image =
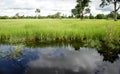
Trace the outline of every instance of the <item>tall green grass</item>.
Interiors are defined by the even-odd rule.
[[[92,39],[93,40],[100,40],[109,39],[109,35],[110,36],[113,38],[120,38],[120,21],[115,22],[111,20],[82,20],[82,21],[78,19],[14,19],[10,19],[8,20],[0,20],[0,40],[1,42],[18,43],[30,42],[35,41],[35,42],[50,41],[80,41]],[[109,32],[113,34],[111,35],[107,34],[110,33]],[[112,28],[109,28],[110,27]]]

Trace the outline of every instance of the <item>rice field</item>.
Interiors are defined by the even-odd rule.
[[[120,21],[115,22],[112,20],[82,20],[82,21],[78,19],[9,19],[5,20],[0,20],[0,40],[1,42],[16,43],[23,43],[27,41],[27,42],[31,42],[33,41],[37,42],[48,41],[80,41],[92,39],[93,40],[107,40],[109,41],[115,39],[119,40],[120,38]]]

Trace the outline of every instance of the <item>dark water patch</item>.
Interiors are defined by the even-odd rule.
[[[1,45],[0,48],[0,74],[120,74],[120,54],[119,50],[111,50],[113,51],[106,49],[108,50],[101,49],[97,50],[92,48],[85,48],[79,47],[78,49],[80,50],[75,51],[75,48],[70,45],[64,46],[65,45],[57,47],[50,46],[46,47],[32,47],[20,46],[22,45],[17,46]]]

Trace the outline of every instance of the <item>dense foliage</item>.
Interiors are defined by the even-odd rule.
[[[84,14],[89,13],[90,13],[90,10],[88,6],[89,6],[89,4],[90,0],[77,0],[77,4],[74,9],[71,10],[72,13],[75,17],[83,19],[84,15]],[[86,9],[86,7],[87,7],[87,8]]]
[[[101,2],[100,6],[102,7],[107,6],[111,4],[113,4],[114,8],[113,12],[114,14],[114,20],[117,21],[117,13],[120,8],[120,0],[101,0]]]

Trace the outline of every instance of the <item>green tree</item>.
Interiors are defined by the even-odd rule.
[[[77,10],[77,8],[76,10],[75,8],[71,10],[72,14],[74,17],[78,17],[79,19],[79,15],[77,14],[79,14]]]
[[[0,16],[0,19],[9,19],[9,16]]]
[[[58,12],[53,15],[55,19],[56,18],[61,18],[60,14],[62,13]]]
[[[15,16],[17,20],[19,17],[19,13],[16,13]]]
[[[107,15],[107,19],[112,18],[114,18],[114,14],[115,13],[111,12]]]
[[[107,18],[114,18],[114,12],[110,12],[107,16]],[[117,19],[120,19],[120,14],[118,12],[117,15]]]
[[[89,19],[94,19],[94,17],[90,12]]]
[[[120,8],[120,0],[100,0],[102,1],[100,5],[100,7],[109,6],[107,5],[113,4],[114,8],[113,13],[114,11],[114,20],[117,21],[117,13]]]
[[[120,19],[120,15],[119,13],[117,19]]]
[[[61,18],[60,14],[62,13],[58,12],[52,15],[49,15],[46,17],[51,18]]]
[[[105,19],[105,15],[103,14],[97,14],[96,17],[96,19]]]
[[[40,9],[37,8],[35,11],[36,15],[36,18],[40,17],[39,16],[40,11],[41,13]]]
[[[90,13],[89,4],[90,0],[77,0],[77,4],[74,9],[71,10],[72,13],[75,17],[83,19],[84,15],[84,14],[89,13]]]

